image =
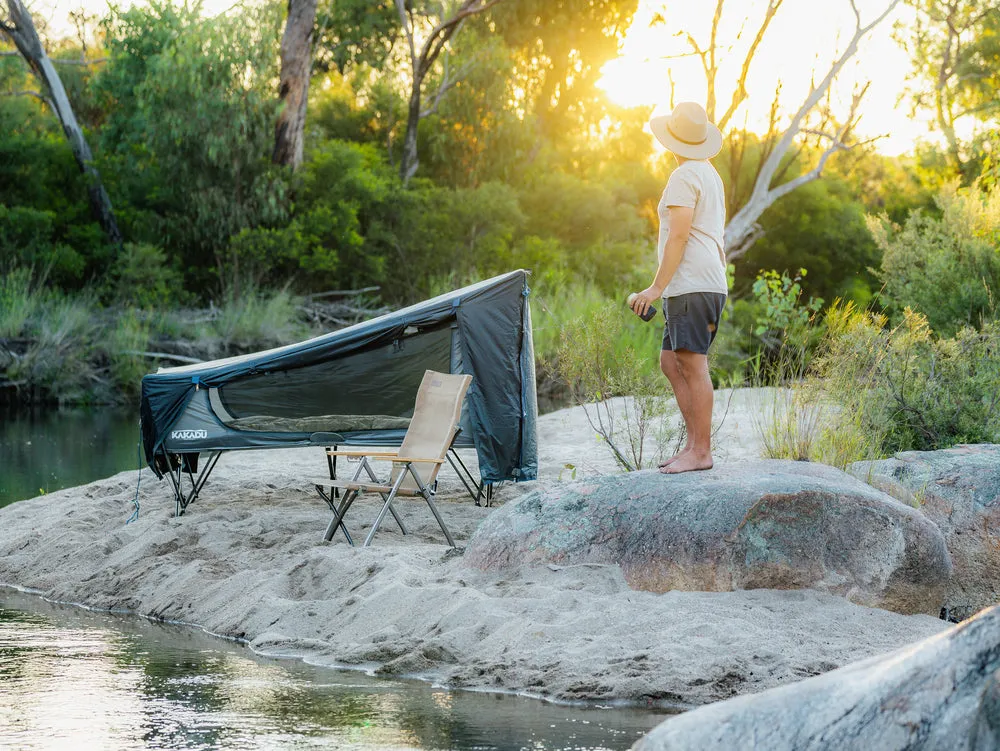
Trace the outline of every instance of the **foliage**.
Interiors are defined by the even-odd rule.
[[[996,94],[1000,82],[1000,9],[993,0],[907,0],[916,12],[911,25],[897,27],[897,40],[910,53],[912,70],[907,92],[915,110],[922,109],[935,114],[937,127],[945,138],[949,171],[954,176],[961,176],[968,184],[978,175],[976,154],[969,144],[961,143],[957,125],[963,121],[990,122],[999,111]]]
[[[810,269],[810,279],[801,281],[802,287],[811,295],[829,300],[836,298],[856,298],[862,304],[878,286],[876,278],[868,269],[878,264],[877,249],[866,226],[864,206],[851,194],[847,182],[832,176],[799,187],[766,210],[759,221],[765,233],[748,252],[737,268],[736,290],[745,294],[759,272],[768,269]]]
[[[138,399],[141,387],[141,379],[150,369],[150,362],[141,353],[147,350],[150,337],[150,325],[134,308],[126,308],[115,319],[115,323],[106,344],[110,374],[116,391],[131,400]]]
[[[946,335],[952,335],[965,326],[978,327],[998,317],[1000,286],[1000,190],[988,194],[976,187],[961,191],[954,183],[944,189],[936,199],[942,215],[939,219],[922,212],[913,212],[902,227],[892,225],[884,219],[872,220],[870,224],[875,239],[882,251],[881,275],[885,286],[885,304],[898,317],[905,308],[912,308],[926,316],[932,329]]]
[[[114,12],[104,25],[109,62],[95,78],[93,86],[103,99],[108,115],[99,135],[107,164],[103,169],[114,198],[123,198],[131,209],[120,212],[127,231],[134,240],[170,247],[181,261],[190,286],[205,288],[213,261],[219,262],[231,236],[246,228],[280,222],[286,214],[284,177],[269,164],[277,100],[272,89],[276,75],[278,18],[273,9],[242,7],[240,14],[222,14],[207,24],[196,7],[154,2],[147,6]]]
[[[246,289],[238,298],[232,297],[225,299],[217,314],[203,335],[206,339],[214,339],[225,353],[242,352],[281,345],[305,338],[309,330],[298,320],[297,309],[300,301],[285,289],[271,293]]]
[[[669,384],[652,364],[650,353],[635,349],[624,335],[628,313],[621,306],[598,308],[589,314],[571,321],[562,330],[557,355],[558,371],[569,386],[576,403],[582,406],[592,427],[601,439],[608,444],[622,469],[632,471],[655,465],[662,457],[672,434],[667,422],[673,411],[668,405]],[[652,440],[655,449],[651,457],[647,439]]]
[[[754,295],[761,308],[753,334],[759,337],[768,332],[778,332],[782,334],[795,336],[806,329],[811,319],[822,307],[823,300],[811,297],[803,304],[800,300],[802,293],[801,282],[808,272],[801,267],[794,278],[788,276],[787,271],[780,274],[773,270],[763,272],[758,275],[752,289]]]
[[[56,294],[46,294],[22,329],[22,334],[31,341],[25,353],[8,368],[8,377],[16,386],[56,396],[60,402],[77,403],[88,401],[97,377],[97,369],[93,356],[98,325],[92,313],[94,302],[86,294],[72,298]]]
[[[182,281],[180,273],[171,265],[164,250],[154,245],[139,243],[125,243],[118,254],[110,278],[109,299],[118,304],[131,304],[140,308],[155,308],[168,306],[179,298],[182,292]]]
[[[0,339],[18,338],[22,333],[27,323],[35,313],[41,301],[33,286],[31,271],[27,268],[20,268],[7,272],[4,276],[0,276]]]
[[[824,379],[829,393],[846,415],[855,418],[863,433],[880,438],[885,451],[890,453],[903,450],[935,450],[959,443],[994,442],[1000,439],[1000,356],[1000,323],[992,321],[979,330],[963,328],[950,338],[934,335],[926,317],[907,308],[900,324],[889,328],[885,316],[862,311],[849,303],[832,307],[825,316],[828,329],[822,353],[817,362],[817,373]]]

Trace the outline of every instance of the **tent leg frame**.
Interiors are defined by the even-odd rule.
[[[210,452],[208,461],[204,465],[196,477],[188,467],[186,472],[191,485],[191,490],[185,493],[183,488],[184,466],[185,462],[179,461],[177,467],[166,473],[170,480],[173,488],[175,499],[175,518],[183,515],[187,508],[198,496],[205,483],[217,464],[222,451]]]
[[[485,507],[491,507],[493,497],[493,484],[475,480],[474,476],[462,460],[453,446],[447,455],[449,462],[477,506],[483,506],[481,501],[485,498]]]

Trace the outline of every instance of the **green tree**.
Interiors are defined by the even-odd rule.
[[[941,213],[940,218],[918,211],[912,213],[901,227],[883,219],[870,222],[875,239],[882,251],[881,272],[885,288],[885,302],[898,317],[908,307],[926,316],[932,329],[948,337],[964,327],[980,327],[985,323],[1000,317],[1000,190],[987,194],[976,187],[961,190],[953,183],[945,188],[937,198]]]
[[[964,120],[983,123],[995,118],[1000,111],[997,94],[1000,89],[1000,8],[994,0],[906,0],[917,11],[913,25],[896,27],[896,39],[910,52],[912,69],[908,92],[914,108],[934,112],[936,125],[946,140],[948,161],[951,172],[969,181],[976,176],[974,152],[970,152],[969,144],[961,144],[955,125]]]
[[[277,75],[278,14],[272,9],[244,9],[238,14],[202,19],[198,6],[179,6],[157,2],[112,14],[105,25],[109,61],[93,81],[109,113],[100,135],[117,194],[126,196],[133,209],[129,221],[132,239],[159,245],[179,257],[190,285],[205,292],[224,260],[229,238],[244,229],[286,221],[285,174],[270,165],[277,101],[272,87]]]

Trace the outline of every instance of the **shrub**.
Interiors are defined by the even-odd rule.
[[[298,319],[298,300],[287,290],[271,292],[247,290],[238,298],[230,297],[225,300],[210,328],[210,332],[228,349],[234,351],[250,351],[264,347],[283,345],[305,337],[308,333],[307,328]]]
[[[182,278],[180,273],[168,263],[166,254],[162,249],[154,245],[139,243],[124,243],[111,275],[111,286],[110,293],[114,302],[121,304],[130,303],[140,308],[156,308],[168,306],[182,294]]]
[[[98,326],[94,313],[96,303],[91,295],[82,295],[72,298],[50,293],[39,305],[25,330],[31,342],[24,355],[9,368],[8,377],[17,384],[29,388],[45,398],[55,397],[61,402],[77,403],[90,401],[95,384],[100,380],[92,358]]]
[[[4,339],[20,337],[28,322],[39,306],[40,299],[33,289],[31,271],[25,267],[10,272],[0,278],[0,338]]]
[[[885,288],[884,303],[898,320],[906,307],[924,314],[932,330],[949,337],[965,326],[979,327],[1000,313],[1000,190],[988,194],[976,187],[962,191],[954,183],[942,190],[936,200],[943,214],[939,219],[919,211],[912,212],[902,227],[893,225],[884,217],[870,221],[870,228],[882,252],[881,273]]]
[[[988,322],[980,331],[966,326],[952,338],[936,337],[924,315],[906,308],[901,324],[888,328],[886,316],[857,310],[852,304],[833,307],[826,315],[828,331],[816,366],[830,393],[866,435],[881,439],[886,452],[939,449],[963,442],[993,442],[1000,438],[1000,322]]]
[[[149,342],[150,327],[135,309],[130,308],[115,317],[115,323],[107,339],[107,352],[111,376],[117,393],[126,395],[129,399],[138,399],[142,378],[150,369],[150,362],[140,353],[146,350]]]
[[[572,320],[562,329],[557,354],[558,372],[569,386],[575,401],[584,408],[588,420],[599,437],[609,445],[618,464],[628,472],[652,466],[661,459],[673,435],[666,420],[674,411],[669,402],[669,385],[652,363],[649,350],[635,348],[626,332],[628,316],[635,317],[620,305],[597,307],[588,314]],[[652,440],[655,448],[651,458],[647,439]]]

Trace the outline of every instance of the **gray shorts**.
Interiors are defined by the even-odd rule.
[[[670,351],[685,350],[699,354],[706,354],[716,335],[723,310],[727,300],[727,295],[719,293],[695,292],[664,299],[663,312],[666,319],[661,349]]]

